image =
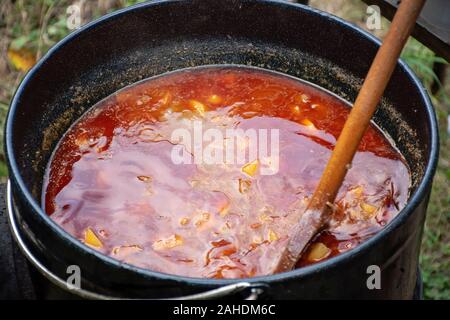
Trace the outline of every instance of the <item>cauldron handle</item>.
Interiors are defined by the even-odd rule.
[[[83,298],[89,299],[108,300],[134,300],[131,298],[116,297],[102,294],[79,288],[69,288],[66,281],[65,281],[55,274],[39,261],[28,247],[20,234],[16,219],[13,210],[11,187],[10,181],[8,179],[6,195],[7,208],[6,212],[11,232],[20,250],[35,268],[46,278],[53,284],[64,290],[68,290],[73,293]],[[246,290],[250,293],[243,299],[248,300],[255,300],[264,292],[263,288],[267,285],[247,282],[238,282],[196,294],[184,296],[167,298],[173,300],[197,300],[216,299],[242,292]]]

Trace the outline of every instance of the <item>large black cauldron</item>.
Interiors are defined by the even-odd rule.
[[[424,88],[403,62],[399,62],[375,118],[376,123],[391,135],[409,163],[414,181],[408,205],[383,231],[359,247],[323,263],[278,275],[240,280],[193,279],[149,271],[121,263],[87,248],[50,220],[40,207],[41,186],[44,170],[54,147],[67,128],[94,103],[125,86],[147,77],[184,67],[212,64],[232,64],[251,65],[279,71],[313,82],[350,101],[354,99],[379,45],[373,37],[340,19],[304,6],[274,1],[156,1],[116,12],[92,23],[73,33],[58,44],[31,70],[19,87],[10,108],[6,126],[6,150],[10,173],[12,201],[10,211],[14,228],[36,263],[52,282],[58,283],[67,277],[67,265],[80,265],[83,279],[81,295],[93,297],[92,292],[115,297],[162,298],[205,292],[217,287],[238,284],[212,293],[219,295],[259,285],[267,296],[274,298],[411,298],[415,286],[420,243],[430,189],[438,154],[438,139],[435,115]],[[369,290],[366,284],[370,264],[381,267],[381,290]]]

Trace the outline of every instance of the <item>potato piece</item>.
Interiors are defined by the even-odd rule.
[[[90,227],[89,227],[85,230],[85,234],[84,243],[90,246],[98,249],[103,247],[103,245],[101,241]]]
[[[175,247],[183,245],[184,242],[181,236],[175,234],[165,239],[161,239],[154,242],[152,246],[154,250],[158,250],[156,251],[162,250],[175,248]]]
[[[331,249],[330,249],[324,244],[320,242],[319,242],[311,244],[311,248],[308,257],[309,262],[310,261],[319,261],[324,259],[330,255],[331,253]]]
[[[253,161],[249,163],[248,163],[242,167],[241,171],[252,177],[256,175],[259,166],[259,162],[257,159]]]

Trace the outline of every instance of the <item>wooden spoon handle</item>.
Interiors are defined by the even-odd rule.
[[[279,272],[292,269],[306,246],[311,239],[329,221],[331,203],[333,203],[350,165],[356,151],[374,113],[396,65],[401,52],[411,32],[417,18],[426,0],[402,0],[393,20],[387,35],[377,53],[337,142],[318,185],[306,210],[301,219],[299,225],[294,227],[287,249],[282,255],[280,261],[274,271]],[[307,221],[312,227],[304,226]]]

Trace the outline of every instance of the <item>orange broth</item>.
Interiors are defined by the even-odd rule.
[[[148,79],[123,89],[99,102],[68,130],[56,148],[47,169],[43,192],[43,206],[52,219],[73,236],[104,254],[133,265],[161,272],[192,277],[223,278],[242,278],[267,274],[271,259],[286,243],[292,226],[298,221],[316,186],[350,109],[344,101],[315,86],[284,75],[255,68],[218,66],[187,69]],[[353,248],[373,236],[392,220],[407,202],[410,183],[410,176],[405,160],[380,130],[372,123],[364,137],[336,200],[332,221],[325,231],[317,235],[296,266],[300,267],[323,261]],[[196,163],[190,146],[184,141],[174,140],[171,134],[180,127],[192,132],[190,125],[194,121],[200,122],[204,129],[213,128],[224,131],[229,128],[279,130],[278,172],[270,175],[261,175],[264,159],[248,159],[248,163],[226,163],[212,164]],[[172,158],[173,147],[181,144],[189,153],[192,164],[175,164]],[[246,139],[236,140],[236,147],[246,150],[248,144]],[[226,143],[225,138],[216,149],[222,152]]]

